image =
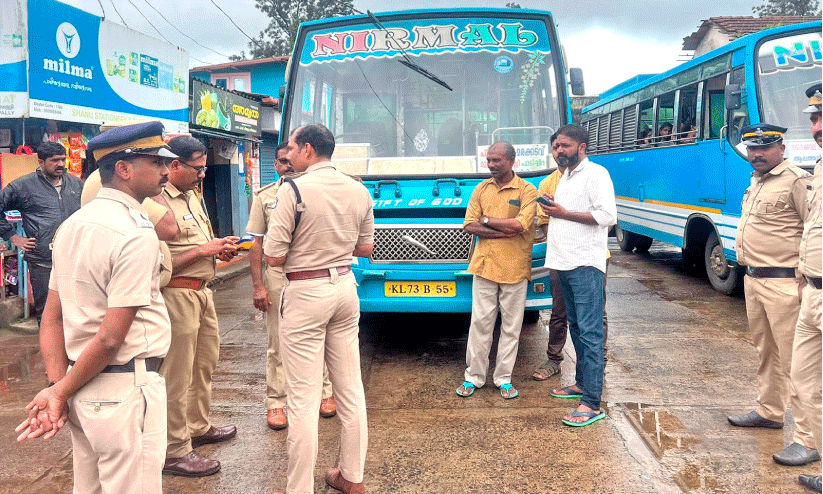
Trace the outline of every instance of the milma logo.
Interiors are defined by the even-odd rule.
[[[81,45],[81,40],[77,30],[71,23],[65,22],[58,26],[56,33],[56,43],[59,50],[66,59],[61,58],[57,60],[44,59],[44,70],[47,70],[76,76],[87,79],[93,78],[91,69],[74,65],[68,60],[76,57],[79,52]]]

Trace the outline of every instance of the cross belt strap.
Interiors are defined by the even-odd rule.
[[[100,373],[131,373],[135,372],[135,358],[126,363],[121,365],[110,365],[105,367]],[[158,372],[163,363],[164,359],[160,357],[150,357],[145,359],[146,370],[150,372]],[[69,359],[69,364],[73,366],[76,362]]]
[[[746,274],[753,278],[795,278],[795,269],[786,267],[754,267],[746,266]]]
[[[823,288],[823,278],[818,277],[814,277],[804,276],[807,282],[815,288],[819,290]]]

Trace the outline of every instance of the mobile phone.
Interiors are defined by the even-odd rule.
[[[539,203],[548,206],[552,206],[555,204],[550,200],[548,199],[543,196],[537,196],[539,197],[535,200]]]

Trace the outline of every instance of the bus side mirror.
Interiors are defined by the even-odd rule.
[[[739,84],[728,84],[725,89],[725,106],[727,110],[732,110],[739,109],[741,105],[742,92]]]
[[[283,102],[285,95],[285,86],[281,86],[279,89],[279,97],[281,108],[282,111],[283,105],[284,107]]]
[[[581,68],[570,68],[569,71],[570,82],[572,94],[576,96],[584,95],[585,94],[583,73]]]

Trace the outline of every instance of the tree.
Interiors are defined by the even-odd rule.
[[[504,5],[508,8],[522,8],[520,4],[513,2],[508,2]]]
[[[258,38],[248,44],[250,58],[261,58],[291,54],[299,25],[303,22],[353,14],[353,0],[340,0],[332,2],[325,0],[255,0],[255,6],[271,18],[269,25],[261,32]],[[232,56],[233,61],[245,59],[246,53],[241,50],[241,54]]]
[[[818,0],[767,0],[765,4],[751,8],[758,17],[773,16],[809,16],[820,15],[819,10],[820,5]]]

